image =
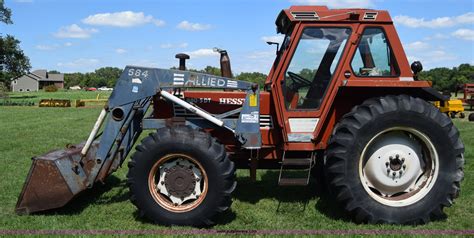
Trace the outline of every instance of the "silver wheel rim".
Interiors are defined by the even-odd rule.
[[[364,149],[359,160],[359,177],[364,188],[369,195],[378,202],[388,206],[397,207],[407,206],[416,203],[427,195],[434,185],[438,175],[439,163],[438,155],[434,146],[430,140],[426,135],[415,129],[406,127],[395,127],[383,131],[374,136],[367,144]]]
[[[208,191],[208,178],[206,172],[200,163],[190,156],[182,154],[168,154],[157,161],[153,166],[148,177],[148,185],[152,196],[157,203],[164,208],[170,211],[180,213],[192,210],[199,206],[204,200]],[[169,174],[170,176],[170,183],[174,183],[175,186],[168,187],[166,179]],[[187,174],[188,180],[187,186],[182,187],[184,179],[183,179]],[[177,195],[178,191],[179,190],[183,191],[183,189],[188,190],[185,195]],[[194,182],[189,183],[189,179],[194,180]],[[172,176],[173,172],[176,176]]]

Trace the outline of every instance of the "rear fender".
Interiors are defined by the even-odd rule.
[[[334,102],[327,115],[322,121],[323,125],[321,132],[315,137],[315,142],[320,144],[319,148],[325,149],[334,128],[338,121],[354,107],[361,104],[366,100],[370,98],[379,97],[390,95],[408,95],[414,97],[420,98],[427,101],[445,101],[449,100],[449,97],[444,96],[434,89],[430,87],[425,87],[421,88],[417,87],[340,87],[335,98]]]

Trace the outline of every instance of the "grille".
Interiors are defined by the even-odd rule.
[[[319,17],[316,12],[291,12],[292,16],[297,20],[319,20]]]
[[[367,12],[364,14],[364,18],[362,19],[367,20],[376,20],[378,13],[376,12]]]

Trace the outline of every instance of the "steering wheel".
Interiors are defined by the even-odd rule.
[[[287,72],[290,77],[295,83],[297,88],[306,87],[304,86],[309,86],[313,83],[312,82],[297,74],[290,71],[287,71]]]

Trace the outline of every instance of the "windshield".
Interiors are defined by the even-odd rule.
[[[304,29],[296,50],[285,73],[284,90],[285,104],[288,109],[316,109],[320,107],[324,95],[339,61],[341,55],[351,31],[349,28],[331,28],[309,27]]]

